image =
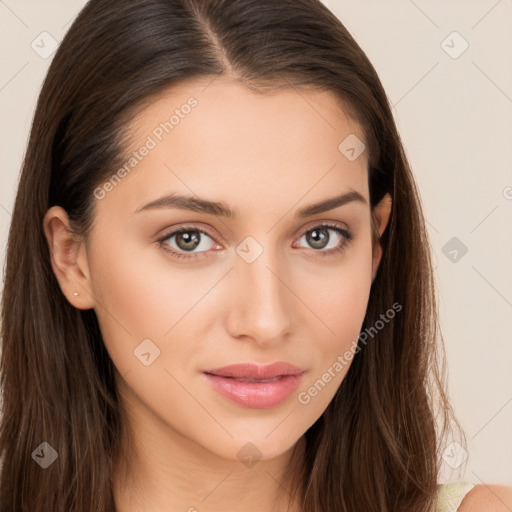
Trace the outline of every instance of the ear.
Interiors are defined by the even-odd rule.
[[[392,200],[390,195],[388,192],[374,208],[372,212],[373,243],[372,275],[372,281],[375,279],[382,256],[382,248],[380,244],[380,239],[389,221],[392,207]]]
[[[54,206],[48,210],[43,220],[43,228],[48,243],[52,269],[67,300],[76,308],[85,310],[90,309],[94,306],[92,295],[87,254],[84,240],[71,230],[69,219],[65,210],[59,206]]]

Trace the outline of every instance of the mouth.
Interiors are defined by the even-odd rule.
[[[286,400],[297,388],[303,375],[306,371],[287,363],[280,362],[265,366],[250,364],[238,364],[210,370],[202,372],[214,389],[224,397],[235,403],[244,407],[261,409],[274,407]]]
[[[260,383],[269,382],[273,382],[281,379],[284,376],[278,376],[273,378],[265,379],[256,379],[241,377],[242,378],[230,377],[228,376],[223,378],[232,379],[241,382],[253,382]],[[210,375],[214,375],[216,374],[208,374]]]

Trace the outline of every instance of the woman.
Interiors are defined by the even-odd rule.
[[[437,321],[428,243],[418,195],[382,85],[368,59],[339,21],[318,0],[214,0],[91,0],[75,20],[53,60],[39,98],[18,191],[9,239],[2,317],[2,367],[3,414],[0,443],[2,461],[0,509],[11,511],[164,511],[425,511],[436,510],[498,510],[509,498],[502,489],[465,484],[438,487],[439,456],[452,414],[443,390],[436,345]]]

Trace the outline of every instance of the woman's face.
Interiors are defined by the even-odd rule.
[[[59,280],[70,301],[79,309],[95,308],[107,350],[115,364],[120,393],[135,429],[233,460],[248,457],[268,459],[288,451],[325,410],[348,370],[366,311],[372,279],[379,257],[373,259],[366,152],[360,142],[365,139],[360,127],[345,116],[331,93],[294,89],[258,95],[235,83],[220,79],[175,86],[145,107],[132,123],[132,134],[127,145],[126,166],[94,191],[95,216],[90,239],[78,250],[77,271]],[[243,368],[224,377],[214,370],[235,364],[268,366],[278,362],[293,365],[293,369],[277,365],[269,375]],[[390,209],[380,205],[381,233]],[[345,202],[335,200],[347,194]]]

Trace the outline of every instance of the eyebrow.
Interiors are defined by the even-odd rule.
[[[159,198],[146,204],[135,211],[137,213],[144,211],[164,208],[185,210],[203,213],[233,219],[237,218],[238,212],[232,209],[224,203],[203,199],[198,197],[175,194],[171,194]],[[349,192],[309,205],[298,210],[295,216],[298,218],[305,218],[317,214],[323,213],[342,206],[351,202],[358,202],[363,204],[367,204],[366,199],[358,192],[354,190],[350,190]]]

